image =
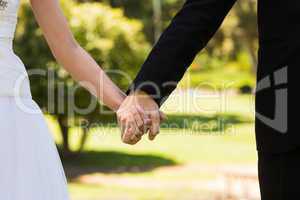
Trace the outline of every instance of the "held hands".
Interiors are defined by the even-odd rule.
[[[127,97],[123,102],[117,112],[117,116],[118,122],[122,132],[121,136],[124,143],[133,145],[140,141],[143,135],[149,131],[148,138],[153,141],[158,134],[160,129],[160,125],[162,121],[166,119],[166,117],[163,113],[159,111],[159,108],[155,101],[148,95],[142,92],[135,92]]]

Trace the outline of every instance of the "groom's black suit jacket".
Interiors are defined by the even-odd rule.
[[[297,84],[295,80],[298,74],[295,70],[300,67],[300,1],[294,0],[258,0],[258,8],[259,48],[259,58],[257,78],[258,82],[256,100],[256,134],[258,150],[268,152],[282,152],[290,150],[300,145],[299,131],[295,128],[297,116],[298,107],[290,101],[291,97],[297,102],[298,98],[295,94]],[[162,104],[174,89],[180,80],[198,52],[203,49],[215,33],[221,24],[223,20],[234,4],[236,0],[187,0],[183,7],[163,34],[153,49],[140,71],[130,89],[139,89],[144,91],[153,96],[153,97],[158,104]],[[288,99],[289,105],[286,105]]]

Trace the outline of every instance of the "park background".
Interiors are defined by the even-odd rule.
[[[256,170],[257,161],[254,131],[254,91],[257,59],[256,1],[250,0],[238,1],[213,39],[197,57],[177,89],[161,109],[167,113],[169,119],[163,124],[161,133],[154,143],[145,139],[136,146],[129,146],[121,143],[119,130],[115,123],[115,116],[99,103],[93,111],[86,114],[63,112],[58,108],[61,103],[68,110],[74,106],[81,108],[88,106],[93,97],[82,88],[77,88],[74,99],[71,103],[67,92],[63,93],[56,92],[62,87],[68,92],[76,85],[71,78],[55,61],[35,21],[28,2],[22,1],[15,41],[15,51],[23,60],[28,70],[43,69],[49,72],[44,76],[30,76],[33,98],[42,108],[59,150],[69,182],[69,187],[72,200],[170,200],[253,199],[259,199]],[[60,0],[62,7],[77,41],[86,49],[105,70],[126,72],[133,79],[160,35],[183,4],[183,0]],[[110,77],[124,90],[131,84],[125,77],[111,72]],[[49,88],[56,95],[49,110]],[[50,84],[47,75],[55,76],[55,81]]]

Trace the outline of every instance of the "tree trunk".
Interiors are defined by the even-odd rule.
[[[246,48],[250,57],[251,61],[252,68],[252,72],[255,76],[257,72],[257,67],[258,63],[256,51],[254,46],[251,42],[253,41],[249,40],[247,42]]]
[[[63,140],[63,146],[62,150],[63,156],[67,156],[71,155],[71,152],[69,142],[69,130],[67,117],[63,116],[58,116],[58,123],[60,127],[61,132]]]
[[[77,153],[79,154],[83,151],[85,143],[86,143],[88,136],[88,134],[89,128],[83,128],[82,131],[83,129],[83,134],[80,141],[80,145],[78,150]]]
[[[155,42],[157,42],[162,32],[162,9],[161,0],[152,0],[153,8],[153,20],[154,32],[154,36]]]

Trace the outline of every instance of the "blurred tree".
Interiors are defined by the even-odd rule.
[[[126,16],[132,18],[138,19],[142,21],[144,25],[144,31],[147,38],[151,43],[154,43],[158,36],[156,34],[160,31],[156,29],[162,29],[168,25],[171,19],[181,6],[185,0],[142,0],[144,1],[138,0],[87,0],[90,1],[97,1],[103,2],[112,6],[113,7],[123,8]],[[161,9],[162,13],[159,13]]]
[[[154,37],[155,41],[158,41],[160,36],[162,32],[162,5],[161,0],[152,0],[153,4],[153,16],[154,32]]]
[[[247,66],[251,66],[247,71],[255,72],[257,61],[257,48],[258,50],[257,41],[256,10],[257,2],[254,0],[247,0],[243,1],[238,1],[226,19],[223,25],[209,44],[205,51],[201,54],[207,54],[209,61],[205,65],[201,65],[201,68],[208,68],[219,63],[218,67],[222,67],[221,63],[236,61],[238,61],[238,57],[242,52],[246,52],[248,57]],[[119,7],[124,9],[125,15],[131,18],[135,18],[143,21],[145,34],[151,43],[155,42],[159,34],[160,30],[166,28],[172,18],[178,11],[185,1],[186,0],[161,0],[160,2],[156,0],[99,0],[115,7]],[[161,15],[160,14],[160,9],[162,10]]]
[[[257,1],[253,0],[250,0],[246,1],[240,1],[237,5],[237,14],[240,20],[239,26],[241,30],[235,37],[234,39],[237,40],[241,41],[243,46],[245,50],[248,54],[250,58],[250,63],[252,67],[252,70],[255,74],[258,61],[257,57],[258,45],[258,41],[257,20]]]
[[[82,87],[78,87],[68,74],[56,63],[34,19],[28,3],[24,2],[21,5],[19,23],[16,33],[15,44],[15,49],[17,53],[23,60],[29,72],[33,96],[38,103],[45,111],[54,116],[57,120],[61,130],[63,141],[63,151],[66,155],[71,153],[69,141],[69,134],[70,126],[81,126],[84,121],[82,144],[83,145],[90,125],[94,122],[98,122],[105,119],[103,112],[103,107],[97,104],[97,100],[93,97]],[[76,39],[95,59],[106,70],[111,71],[110,76],[121,88],[126,88],[130,82],[129,78],[133,76],[143,61],[149,48],[149,44],[145,40],[142,30],[143,26],[139,21],[126,18],[121,9],[112,8],[101,3],[90,3],[80,4],[76,3],[71,0],[62,0],[61,3]],[[80,109],[85,109],[91,105],[93,106],[90,112],[86,113],[79,112]],[[30,75],[35,69],[42,69],[43,74]]]

